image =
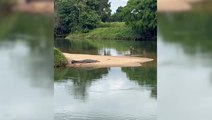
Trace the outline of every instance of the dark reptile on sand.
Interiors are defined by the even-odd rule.
[[[93,63],[100,62],[98,60],[86,59],[82,60],[72,60],[71,62],[72,64],[79,63]]]

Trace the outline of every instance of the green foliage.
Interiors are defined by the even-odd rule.
[[[81,23],[80,21],[82,32],[87,32],[92,29],[96,28],[98,23],[100,22],[100,18],[96,12],[94,11],[90,11],[86,12],[85,14],[85,12],[80,15],[80,19]]]
[[[55,31],[56,35],[58,34],[79,33],[81,32],[86,33],[98,27],[114,27],[114,28],[109,29],[97,29],[94,33],[98,33],[97,37],[98,36],[103,35],[103,38],[109,36],[114,35],[109,38],[119,38],[121,37],[125,39],[134,38],[142,40],[156,40],[157,26],[156,11],[157,9],[156,4],[157,4],[156,0],[129,0],[127,6],[118,8],[115,14],[111,16],[111,13],[109,0],[55,0],[56,12],[55,22],[56,21],[55,27]],[[115,25],[106,23],[102,24],[101,21],[105,22],[110,20],[113,21],[125,21],[128,27],[119,26],[115,27]],[[87,36],[87,34],[75,34],[74,36],[80,35]],[[95,34],[89,36],[94,37],[97,35]],[[105,35],[106,32],[110,35]],[[118,30],[122,30],[119,33]],[[133,35],[130,38],[129,35]],[[120,28],[123,27],[123,30]]]
[[[128,4],[127,5],[124,9],[125,19],[126,23],[133,28],[136,32],[140,34],[141,39],[155,39],[156,41],[157,27],[157,12],[156,14],[157,8],[157,1],[155,0],[129,0]]]
[[[89,33],[86,37],[86,38],[99,39],[112,39],[121,40],[119,39],[124,40],[122,39],[130,40],[134,40],[136,38],[136,34],[134,34],[134,32],[130,29],[132,28],[124,27],[108,27],[106,28],[98,28],[89,32]]]
[[[157,18],[156,14],[157,6],[157,1],[155,0],[129,0],[127,6],[123,7],[119,7],[116,12],[116,13],[111,16],[111,21],[117,21],[121,22],[123,21],[137,33],[139,34],[139,39],[144,40],[156,40],[157,28]]]
[[[100,0],[86,0],[88,1],[80,0],[56,0],[55,3],[56,12],[55,19],[55,32],[56,36],[70,33],[79,32],[88,32],[88,31],[93,29],[96,28],[101,21],[101,19],[106,22],[109,18],[111,10],[110,9],[110,5],[108,2],[108,0],[98,1]]]
[[[79,11],[80,13],[79,9],[80,9],[78,5],[77,7],[77,4],[72,0],[60,1],[62,0],[55,0],[56,15],[55,20],[56,24],[55,22],[55,33],[58,34],[66,34],[68,33],[76,30],[78,26],[75,25],[79,24]]]
[[[57,49],[58,48],[54,48],[54,67],[63,67],[67,65],[68,63],[67,59],[65,57],[62,53],[62,52]]]
[[[71,34],[66,38],[73,39],[83,39],[81,38],[86,39],[105,39],[110,40],[108,39],[125,40],[134,40],[138,38],[137,34],[130,28],[128,27],[123,23],[119,23],[117,22],[113,23],[109,22],[111,23],[102,23],[99,25],[104,27],[100,27],[90,31],[87,33],[79,33]]]
[[[103,27],[101,28],[108,27],[126,27],[126,24],[123,22],[101,22],[98,27]]]
[[[109,0],[87,0],[87,1],[86,3],[88,7],[95,11],[96,11],[99,16],[100,16],[102,21],[104,22],[109,21],[111,13],[110,5]]]
[[[118,6],[118,10],[117,8],[116,13],[114,13],[111,17],[111,21],[116,22],[123,22],[124,20],[124,14],[123,13],[124,7],[120,6],[119,8]]]

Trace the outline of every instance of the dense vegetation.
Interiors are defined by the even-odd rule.
[[[98,28],[91,30],[87,33],[73,33],[71,34],[66,38],[71,39],[96,39],[113,40],[135,40],[139,37],[137,33],[135,32],[123,22],[106,22],[104,23],[100,23],[98,27]]]
[[[135,30],[135,32],[139,34],[140,35],[140,39],[151,39],[156,40],[157,28],[157,17],[156,13],[157,9],[157,1],[155,0],[129,0],[127,6],[123,7],[119,7],[114,15],[113,14],[111,20],[114,21],[122,21],[126,22],[126,24]]]
[[[56,36],[77,33],[88,33],[89,31],[94,29],[100,26],[101,22],[109,22],[114,21],[121,22],[125,22],[128,28],[127,29],[120,29],[121,33],[132,32],[127,34],[131,35],[135,35],[133,34],[136,33],[136,39],[145,40],[156,40],[157,26],[156,14],[157,6],[156,8],[157,1],[155,0],[129,0],[126,6],[124,7],[119,7],[116,12],[115,14],[111,15],[111,12],[109,0],[56,0],[55,3],[56,10],[55,21],[56,21],[55,28],[55,34]],[[111,31],[115,30],[108,28],[107,27],[107,31]],[[104,29],[103,31],[99,29],[99,33],[104,33]],[[112,34],[117,34],[116,30],[113,32],[110,33]],[[113,26],[113,28],[117,27]],[[124,34],[119,34],[122,35]]]
[[[96,28],[99,22],[102,21],[108,21],[110,16],[111,11],[110,9],[110,5],[108,1],[109,0],[100,0],[102,1],[96,0],[55,0],[56,14],[56,18],[55,31],[56,35],[61,34],[66,34],[76,32],[87,32],[92,29]]]
[[[62,67],[66,66],[68,62],[64,55],[63,56],[62,52],[55,48],[54,49],[54,67]]]

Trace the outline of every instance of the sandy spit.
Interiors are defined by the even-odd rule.
[[[63,53],[68,60],[68,67],[74,67],[87,68],[85,67],[100,68],[117,67],[135,67],[142,66],[142,63],[153,61],[153,59],[149,58],[134,57],[126,56],[105,56],[97,55],[79,54],[75,54]],[[72,65],[71,60],[83,60],[85,59],[91,59],[100,61],[101,62],[91,63],[81,63],[73,64]]]

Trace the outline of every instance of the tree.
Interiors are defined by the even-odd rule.
[[[116,22],[123,22],[124,14],[123,16],[123,11],[124,7],[121,6],[117,8],[119,9],[116,10],[116,14],[115,12],[111,17],[111,21]]]
[[[123,8],[125,9],[123,10],[125,18],[124,18],[127,24],[128,25],[132,27],[133,29],[134,30],[140,35],[141,39],[152,39],[156,40],[157,28],[157,1],[155,0],[129,0],[127,6]]]
[[[80,13],[80,19],[79,17],[80,23],[82,25],[80,25],[82,32],[88,32],[88,31],[97,27],[98,23],[100,23],[100,18],[98,14],[94,11],[90,10],[89,10],[85,13],[84,11],[81,15]]]
[[[75,1],[73,0],[67,0],[65,1],[57,0],[55,1],[56,11],[56,15],[55,22],[56,20],[55,28],[56,32],[59,31],[66,34],[70,32],[75,31],[77,28],[76,24],[78,24],[79,18],[78,19],[79,15],[79,9]]]
[[[67,34],[75,32],[87,32],[92,29],[96,28],[98,24],[101,21],[97,11],[94,10],[87,5],[87,1],[85,0],[56,0],[55,3],[56,10],[55,21],[56,22],[55,27],[55,33],[57,37],[57,34]]]
[[[97,12],[97,14],[102,18],[100,19],[104,22],[109,21],[111,15],[111,11],[110,6],[111,6],[109,2],[109,0],[87,0],[86,4],[87,4],[88,7]]]

